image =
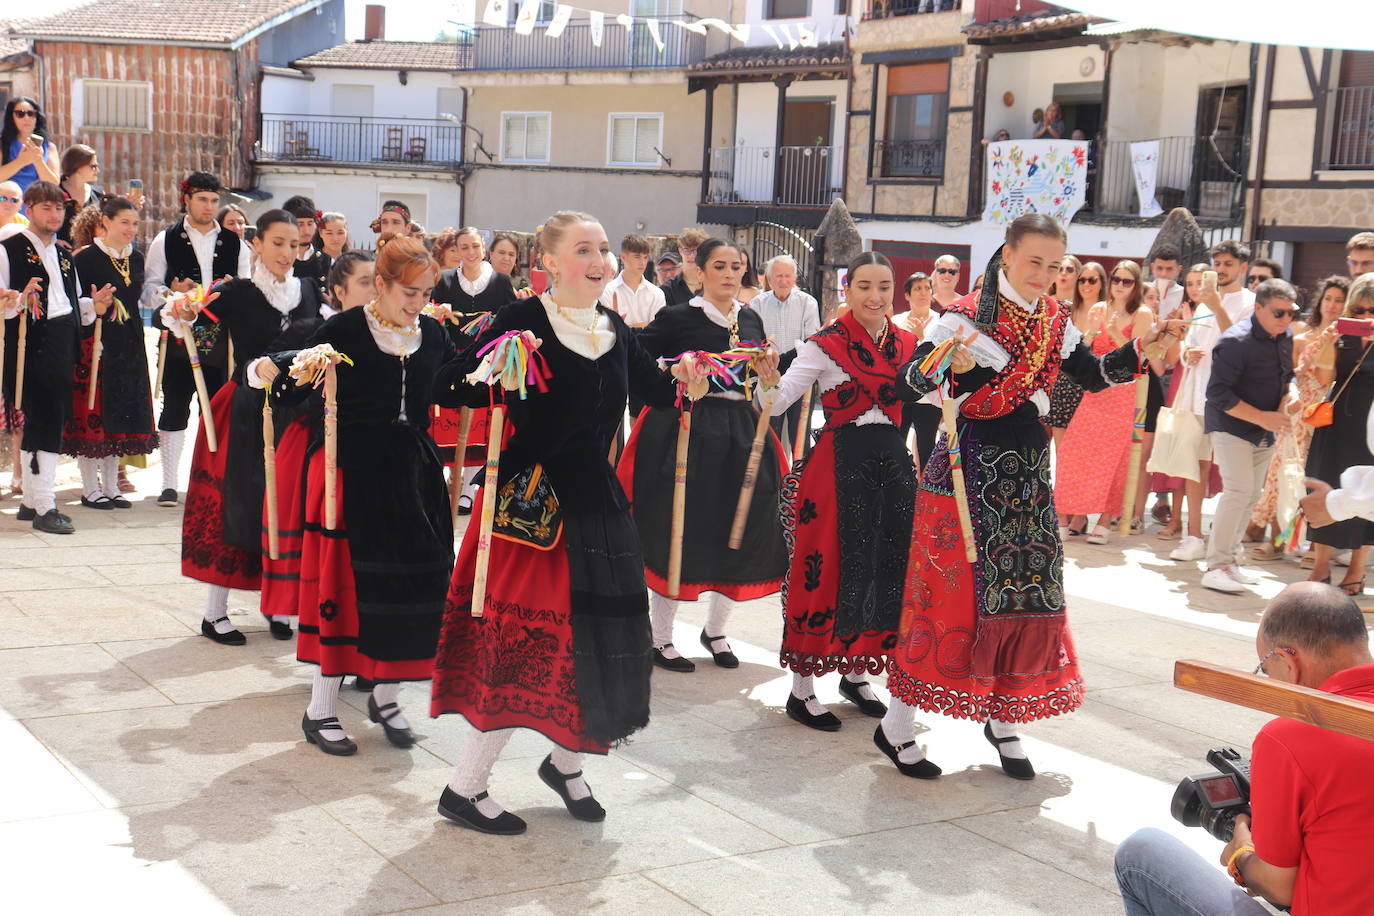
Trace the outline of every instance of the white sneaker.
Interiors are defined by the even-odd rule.
[[[1235,594],[1245,592],[1245,587],[1236,576],[1234,566],[1229,565],[1208,570],[1203,576],[1200,583],[1203,587],[1218,591]]]
[[[1243,546],[1238,546],[1234,555],[1234,564],[1230,567],[1235,578],[1241,583],[1248,586],[1257,584],[1259,580],[1245,570],[1242,565],[1246,558],[1246,552]]]
[[[1203,559],[1206,554],[1206,543],[1202,538],[1188,535],[1183,537],[1179,544],[1169,555],[1170,560],[1194,562]]]

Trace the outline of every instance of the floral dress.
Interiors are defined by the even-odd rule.
[[[1276,446],[1266,474],[1263,490],[1250,518],[1250,525],[1254,527],[1266,527],[1276,520],[1280,469],[1285,459],[1295,458],[1301,463],[1305,463],[1315,428],[1301,421],[1302,408],[1321,401],[1326,389],[1317,376],[1316,359],[1320,349],[1318,335],[1314,334],[1298,356],[1294,379],[1298,395],[1298,406],[1292,414],[1290,423],[1277,437]]]

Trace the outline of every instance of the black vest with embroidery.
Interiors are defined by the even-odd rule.
[[[208,287],[215,281],[224,277],[237,277],[241,241],[238,234],[219,228],[215,236],[211,278],[202,277],[200,267],[183,217],[164,230],[164,251],[168,270],[161,282],[169,287],[173,279],[188,278]]]
[[[47,318],[50,299],[50,279],[39,252],[27,236],[22,233],[17,233],[2,242],[7,255],[10,268],[10,288],[22,291],[33,278],[38,278],[41,282],[43,309],[43,317]],[[71,258],[64,249],[59,248],[57,255],[64,288],[73,313],[78,311],[78,295],[75,269]]]

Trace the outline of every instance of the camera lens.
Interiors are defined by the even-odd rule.
[[[1178,785],[1171,801],[1171,813],[1175,820],[1187,827],[1198,827],[1202,825],[1203,803],[1195,784],[1189,779],[1185,779]]]

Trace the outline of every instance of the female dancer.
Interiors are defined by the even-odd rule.
[[[896,643],[917,480],[899,429],[903,407],[893,391],[898,370],[912,358],[919,339],[891,321],[894,275],[887,257],[868,251],[850,263],[847,278],[847,313],[800,344],[771,407],[774,415],[780,414],[814,384],[819,384],[826,422],[809,456],[783,479],[782,518],[791,561],[783,594],[782,666],[793,670],[793,687],[787,702],[787,715],[805,725],[825,731],[838,731],[842,722],[815,699],[813,676],[839,670],[843,675],[839,692],[869,716],[881,718],[888,710],[872,693],[863,675],[885,673]]]
[[[460,351],[471,347],[474,340],[458,328],[483,313],[492,313],[517,298],[508,276],[497,271],[484,257],[484,245],[480,232],[471,226],[457,229],[454,243],[460,266],[442,272],[434,291],[434,301],[449,307],[454,316],[454,323],[448,325],[450,336]],[[489,414],[485,408],[474,411],[467,441],[467,455],[455,457],[451,472],[464,474],[464,486],[456,509],[460,515],[470,514],[477,487],[473,481],[484,460]],[[437,410],[431,433],[445,458],[457,443],[460,421],[458,410]]]
[[[1280,476],[1284,461],[1296,460],[1305,463],[1315,429],[1300,419],[1302,407],[1322,401],[1331,378],[1324,380],[1317,369],[1316,360],[1322,348],[1322,332],[1344,313],[1350,282],[1346,277],[1332,276],[1323,280],[1316,294],[1303,331],[1294,337],[1294,380],[1298,396],[1292,423],[1278,434],[1274,455],[1267,472],[1264,488],[1251,516],[1250,527],[1265,541],[1252,551],[1251,559],[1262,561],[1281,558],[1283,550],[1275,543]]]
[[[900,397],[922,397],[944,379],[921,373],[920,362],[934,346],[954,337],[972,342],[955,350],[950,376],[959,405],[959,442],[976,558],[969,562],[957,506],[957,480],[943,439],[924,470],[914,523],[900,638],[891,662],[888,685],[894,699],[874,741],[905,772],[925,756],[914,740],[914,708],[985,722],[984,735],[997,748],[1004,772],[1015,778],[1031,779],[1035,773],[1016,736],[1016,724],[1070,711],[1082,703],[1083,689],[1065,616],[1061,545],[1056,530],[1049,478],[1049,439],[1037,416],[1048,408],[1048,394],[1059,371],[1071,372],[1088,392],[1131,380],[1142,367],[1140,348],[1156,339],[1156,329],[1098,358],[1087,346],[1059,303],[1046,294],[1066,247],[1063,229],[1046,216],[1035,214],[1017,218],[1008,229],[1005,246],[990,259],[982,292],[959,300],[938,321],[897,381]]]
[[[100,287],[112,285],[117,305],[101,316],[101,356],[94,404],[89,400],[94,343],[93,327],[82,329],[82,348],[76,364],[71,415],[66,424],[62,452],[77,457],[83,485],[82,506],[103,510],[130,508],[131,503],[120,494],[118,472],[121,455],[146,455],[158,448],[158,435],[154,428],[146,346],[137,306],[143,279],[143,257],[132,244],[138,232],[139,214],[131,200],[115,196],[99,207],[102,236],[72,258],[82,281]]]
[[[724,635],[732,604],[778,592],[788,563],[777,512],[779,485],[785,468],[776,436],[767,436],[741,548],[729,550],[729,536],[757,422],[757,410],[746,400],[742,385],[732,385],[726,390],[715,389],[692,406],[686,486],[687,500],[679,595],[668,596],[667,579],[675,455],[680,419],[678,409],[660,407],[641,414],[618,465],[619,477],[630,499],[644,549],[654,642],[654,663],[670,671],[691,672],[696,666],[673,646],[673,625],[678,601],[693,601],[710,591],[710,610],[699,640],[719,667],[734,668],[739,664]],[[721,352],[742,342],[764,342],[762,319],[735,299],[744,267],[739,248],[720,239],[709,239],[698,246],[696,260],[704,276],[702,293],[688,302],[663,308],[639,335],[640,344],[655,358],[672,358],[685,351]]]
[[[261,581],[260,553],[264,479],[261,396],[244,383],[246,365],[275,348],[276,341],[293,322],[318,316],[319,307],[314,284],[292,275],[300,235],[294,217],[284,210],[269,210],[258,218],[253,246],[257,258],[252,280],[234,279],[218,285],[205,301],[216,320],[228,329],[236,355],[235,373],[212,398],[211,413],[218,449],[211,453],[203,424],[199,430],[192,461],[191,482],[187,491],[182,536],[182,574],[210,585],[201,633],[214,642],[240,646],[247,641],[226,617],[229,589],[259,590]],[[201,309],[173,298],[161,310],[169,330],[180,339],[184,326],[195,321]],[[283,414],[275,418],[282,429],[290,419]]]
[[[219,210],[216,219],[221,228],[234,233],[241,238],[244,236],[248,221],[246,213],[239,205],[230,203],[224,206]]]
[[[268,620],[273,637],[290,639],[290,619],[297,616],[308,617],[312,611],[318,617],[318,608],[301,608],[299,589],[308,460],[323,440],[323,398],[318,396],[309,399],[309,407],[286,428],[276,445],[276,480],[279,550],[277,559],[270,558],[268,532],[263,531],[262,552],[263,573],[260,610]],[[373,257],[365,252],[345,252],[331,267],[326,282],[330,303],[322,304],[318,317],[295,322],[284,336],[292,340],[282,342],[284,346],[301,347],[311,340],[324,322],[340,312],[366,305],[376,295]],[[303,620],[301,640],[319,640],[319,621]],[[247,372],[252,387],[263,387],[253,366]]]
[[[346,251],[350,250],[346,217],[340,213],[331,211],[321,214],[316,239],[316,245],[326,258],[327,266],[331,267]]]
[[[1341,335],[1332,321],[1317,336],[1320,351],[1315,361],[1317,377],[1323,385],[1332,386],[1333,423],[1314,430],[1306,464],[1306,475],[1337,487],[1342,473],[1349,467],[1374,464],[1364,429],[1374,403],[1374,336]],[[1332,553],[1342,550],[1351,550],[1350,566],[1339,586],[1348,596],[1359,597],[1365,588],[1365,565],[1369,545],[1374,543],[1374,523],[1359,517],[1309,529],[1309,537],[1315,547],[1315,561],[1309,579],[1329,582]],[[1343,316],[1374,323],[1374,278],[1367,274],[1351,283]]]
[[[915,272],[904,283],[908,311],[896,321],[918,341],[923,339],[927,328],[939,316],[932,307],[933,291],[929,276],[921,272]],[[904,443],[909,430],[915,429],[917,468],[924,467],[934,447],[938,434],[940,418],[940,409],[932,404],[902,403],[901,408],[902,420],[900,430]]]
[[[330,755],[349,756],[357,749],[337,718],[338,691],[344,675],[354,674],[376,682],[368,706],[370,720],[381,724],[390,744],[410,748],[416,741],[396,701],[400,682],[430,678],[452,557],[452,531],[441,464],[427,430],[433,402],[456,403],[460,366],[452,342],[439,323],[419,314],[428,301],[439,271],[421,242],[397,236],[377,256],[373,301],[335,316],[316,332],[313,344],[329,344],[336,351],[338,454],[335,529],[327,530],[325,452],[315,439],[307,466],[299,603],[302,618],[297,658],[318,666],[302,727],[306,740]],[[286,353],[256,370],[275,398],[300,399],[308,395],[282,369],[296,354]]]
[[[1129,388],[1115,387],[1084,395],[1057,448],[1054,501],[1061,515],[1087,515],[1088,543],[1105,545],[1109,536],[1109,519],[1122,511],[1126,472],[1130,457],[1135,396]],[[1142,305],[1141,272],[1136,262],[1123,260],[1112,269],[1108,300],[1094,307],[1088,319],[1100,329],[1092,345],[1092,353],[1102,357],[1128,340],[1139,337],[1155,324],[1153,314]]]
[[[611,271],[607,235],[593,216],[559,211],[541,228],[542,263],[554,282],[553,292],[504,306],[478,344],[513,331],[524,333],[549,369],[548,390],[504,396],[517,431],[502,452],[500,477],[478,499],[499,498],[499,515],[517,517],[534,508],[532,534],[507,526],[491,540],[483,616],[471,616],[478,532],[468,527],[453,575],[434,674],[431,714],[461,713],[478,731],[463,748],[453,776],[438,802],[439,813],[467,827],[487,833],[516,834],[527,828],[522,818],[504,810],[487,793],[490,771],[516,726],[534,729],[556,744],[537,771],[577,819],[599,822],[606,815],[582,776],[582,753],[601,753],[647,724],[649,711],[650,639],[639,538],[606,455],[625,410],[627,389],[651,405],[669,408],[677,395],[670,376],[658,369],[620,317],[597,302]],[[672,370],[678,378],[691,379],[690,359]],[[491,396],[476,390],[474,400]]]

